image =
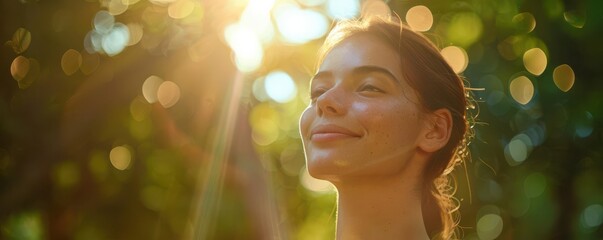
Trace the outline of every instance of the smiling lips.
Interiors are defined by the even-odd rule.
[[[345,128],[331,124],[326,125],[321,125],[316,127],[312,129],[310,139],[314,142],[326,142],[345,139],[352,138],[357,138],[361,136],[361,135],[354,132]]]

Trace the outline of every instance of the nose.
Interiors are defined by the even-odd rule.
[[[318,97],[316,100],[318,114],[319,116],[328,115],[341,115],[345,114],[346,110],[345,103],[345,98],[343,90],[338,87],[334,87],[329,89]]]

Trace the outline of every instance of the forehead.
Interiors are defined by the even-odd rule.
[[[401,71],[401,61],[397,52],[382,40],[374,36],[364,33],[360,33],[347,38],[334,46],[332,50],[328,52],[320,66],[319,71],[329,71],[335,74],[344,73],[358,67],[365,66],[377,66],[387,69],[399,79],[403,79]]]

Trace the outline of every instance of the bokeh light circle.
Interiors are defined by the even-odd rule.
[[[335,20],[339,20],[350,19],[358,16],[360,12],[360,0],[327,0],[326,6],[328,15]]]
[[[275,0],[250,0],[242,14],[239,20],[238,24],[242,25],[246,28],[248,28],[252,30],[260,40],[262,44],[266,45],[270,45],[274,39],[275,34],[275,30],[271,15],[276,16],[277,11],[273,11]],[[275,21],[277,24],[279,20],[275,18]],[[288,5],[294,5],[293,3]],[[271,14],[271,10],[273,14]]]
[[[141,0],[121,0],[123,4],[125,4],[129,6],[139,2]]]
[[[171,3],[178,1],[179,0],[150,0],[148,1],[156,5],[161,6],[165,6]]]
[[[564,12],[563,16],[566,22],[572,26],[576,28],[583,28],[586,22],[586,13],[581,13],[577,11],[566,11],[568,12]]]
[[[61,62],[61,67],[64,73],[69,76],[75,74],[73,73],[77,72],[80,67],[82,63],[82,55],[77,51],[73,49],[69,49],[62,55]]]
[[[190,15],[193,11],[195,7],[195,3],[193,1],[189,0],[179,0],[170,4],[168,8],[168,15],[172,18],[177,19],[181,19],[185,18]]]
[[[473,12],[460,12],[453,15],[448,26],[446,30],[446,35],[449,41],[456,45],[458,45],[467,48],[473,44],[481,38],[483,31],[483,24],[480,16]]]
[[[570,66],[566,64],[563,64],[556,67],[553,72],[553,79],[555,84],[560,90],[564,92],[568,92],[573,86],[575,81],[575,75],[573,70]]]
[[[127,46],[131,46],[137,44],[142,39],[144,32],[141,24],[135,23],[128,23],[127,26],[129,33],[129,38],[127,44]]]
[[[495,239],[502,233],[503,227],[503,219],[499,215],[495,214],[487,214],[478,219],[477,225],[477,233],[480,239],[484,240],[488,240]]]
[[[27,58],[23,56],[17,56],[12,62],[10,67],[10,71],[13,78],[17,81],[19,88],[24,89],[28,88],[38,78],[40,74],[40,64],[36,59],[32,58]]]
[[[266,103],[262,103],[255,106],[251,111],[249,115],[249,122],[252,129],[252,138],[255,143],[260,146],[266,146],[276,141],[280,135],[280,131],[278,127],[280,121],[280,117],[278,112],[271,105]]]
[[[534,87],[530,79],[524,76],[519,76],[511,81],[509,88],[510,93],[514,100],[523,105],[525,105],[530,102],[534,94]]]
[[[280,4],[274,11],[277,27],[284,41],[288,43],[298,44],[302,44],[312,40],[317,39],[323,36],[327,33],[329,26],[329,22],[327,18],[319,12],[311,10],[304,10],[293,4]]]
[[[422,32],[428,31],[432,27],[433,23],[433,16],[429,8],[423,5],[419,5],[411,8],[407,11],[406,16],[406,21],[410,28],[415,31]]]
[[[169,108],[173,106],[177,103],[180,98],[180,90],[179,86],[175,83],[171,81],[163,81],[159,86],[157,90],[157,99],[162,106],[166,108]]]
[[[368,0],[363,3],[361,11],[361,16],[364,18],[376,16],[387,18],[391,15],[391,10],[387,4],[384,1],[380,0]]]
[[[255,98],[261,102],[266,101],[270,99],[266,92],[266,90],[264,86],[264,81],[265,77],[262,77],[255,80],[252,85],[252,92]]]
[[[257,35],[250,29],[240,24],[237,23],[227,26],[224,32],[226,41],[233,51],[235,56],[235,63],[238,69],[243,72],[251,72],[259,68],[262,62],[264,54],[262,45]]]
[[[96,31],[102,34],[107,34],[113,27],[115,23],[115,19],[113,15],[112,15],[107,11],[102,10],[102,11],[97,12],[95,16],[93,21],[94,27]]]
[[[280,71],[274,71],[266,75],[264,82],[265,91],[269,97],[277,102],[283,103],[287,102],[291,100],[295,97],[297,93],[297,89],[293,80],[286,72]]]
[[[536,21],[534,17],[531,13],[527,12],[523,12],[513,16],[512,21],[514,23],[521,33],[529,33],[533,31],[535,29],[536,25]]]
[[[130,150],[125,146],[116,146],[118,147],[114,147],[110,152],[110,155],[109,155],[112,166],[119,170],[125,170],[129,168],[132,158],[132,156]]]
[[[128,4],[123,2],[127,2],[128,1],[120,0],[109,0],[108,6],[108,10],[110,14],[115,15],[119,15],[125,12],[128,8]]]
[[[523,56],[523,60],[525,68],[531,73],[537,76],[541,75],[544,71],[546,69],[547,63],[547,59],[546,55],[542,49],[538,48],[533,48],[526,51]]]
[[[20,81],[24,79],[29,71],[30,67],[30,63],[29,59],[23,56],[18,56],[12,61],[11,65],[10,70],[12,76],[15,80]]]
[[[586,227],[593,228],[597,227],[603,224],[603,206],[599,204],[592,204],[585,208],[582,214],[582,220],[584,224]]]
[[[594,118],[593,116],[590,112],[586,111],[576,116],[578,117],[575,122],[575,132],[578,137],[584,138],[590,136],[593,132]]]
[[[157,94],[159,87],[163,82],[163,81],[164,80],[157,76],[153,75],[147,78],[143,83],[142,88],[142,93],[147,102],[152,103],[157,102],[158,99]]]
[[[326,0],[297,0],[299,3],[305,6],[312,7],[318,6],[324,4]]]
[[[530,152],[529,143],[525,143],[525,138],[515,137],[509,141],[505,146],[504,151],[504,155],[507,162],[510,166],[516,166],[524,162],[527,158]]]
[[[442,56],[451,67],[454,71],[454,72],[458,74],[463,72],[466,68],[468,64],[468,56],[465,50],[462,48],[455,46],[450,46],[446,47],[441,50],[441,54]]]
[[[102,40],[102,48],[105,53],[110,56],[114,56],[121,52],[127,45],[129,41],[130,36],[129,31],[127,26],[121,23],[117,23],[107,34],[103,35]]]

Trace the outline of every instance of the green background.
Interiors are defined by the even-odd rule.
[[[297,126],[298,116],[307,104],[307,85],[314,68],[316,52],[324,37],[296,44],[285,41],[276,29],[273,42],[263,45],[263,60],[255,71],[239,73],[224,34],[225,27],[237,21],[248,3],[242,0],[194,0],[194,10],[181,19],[169,12],[170,1],[136,1],[114,17],[117,22],[140,25],[142,40],[115,53],[88,52],[85,37],[95,28],[94,19],[100,11],[108,9],[111,1],[57,0],[5,0],[0,3],[0,71],[0,239],[187,239],[199,236],[216,239],[332,239],[335,231],[335,191],[307,178]],[[403,19],[410,7],[425,4],[433,14],[434,24],[426,34],[442,48],[453,45],[465,48],[469,61],[463,75],[470,84],[477,100],[475,138],[470,146],[472,158],[456,169],[456,197],[460,203],[460,237],[467,239],[603,239],[603,132],[601,126],[603,106],[603,3],[595,0],[546,0],[389,1],[388,6]],[[284,103],[271,100],[261,88],[266,75],[275,70],[285,71],[295,82],[296,96]],[[149,102],[142,92],[143,82],[152,75],[177,84],[180,97],[173,106]],[[545,51],[547,66],[538,76],[526,70],[522,56],[534,46]],[[535,89],[527,105],[516,102],[510,82],[521,75],[527,77]],[[575,83],[566,93],[556,86],[553,75],[556,66],[568,64],[575,74]],[[129,160],[121,171],[112,150],[124,150]],[[30,63],[25,76],[15,76],[17,59]],[[327,16],[326,3],[315,6],[299,5]],[[76,53],[76,62],[65,52]],[[279,20],[271,16],[274,25]]]

